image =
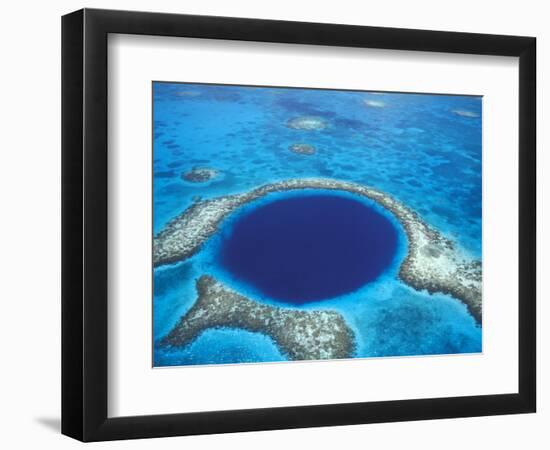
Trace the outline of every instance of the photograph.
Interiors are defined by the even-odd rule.
[[[410,357],[482,353],[482,146],[483,96],[442,93],[373,91],[300,87],[211,84],[177,80],[151,82],[152,107],[153,213],[152,257],[153,367],[160,367],[397,357]]]
[[[253,2],[246,0],[189,2],[128,0],[73,2],[6,2],[2,27],[4,129],[3,195],[3,355],[0,449],[81,450],[86,442],[98,450],[182,450],[342,450],[356,447],[411,450],[549,450],[550,390],[540,386],[550,376],[550,345],[550,307],[540,308],[550,289],[550,225],[550,184],[543,174],[550,169],[549,126],[536,125],[544,102],[550,110],[550,29],[542,2],[464,2],[447,6],[435,0],[380,2]]]

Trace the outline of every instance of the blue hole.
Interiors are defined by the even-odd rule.
[[[398,245],[398,234],[394,223],[374,207],[355,199],[339,195],[313,194],[285,198],[259,205],[251,210],[238,216],[221,242],[220,253],[220,264],[238,280],[250,285],[262,294],[285,303],[298,305],[313,301],[335,297],[355,290],[375,279],[390,266],[396,254]]]

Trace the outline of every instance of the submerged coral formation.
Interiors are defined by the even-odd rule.
[[[481,289],[481,262],[470,258],[459,249],[456,244],[425,223],[416,212],[384,192],[358,184],[329,179],[295,179],[264,185],[246,193],[224,196],[195,203],[168,224],[164,228],[154,239],[153,258],[154,266],[177,262],[188,258],[197,252],[205,241],[213,235],[222,221],[231,213],[243,205],[274,192],[304,189],[319,189],[344,191],[368,198],[392,212],[403,227],[408,239],[408,252],[400,267],[399,276],[404,282],[418,290],[426,290],[431,293],[439,292],[448,294],[462,301],[467,307],[477,322],[481,324],[482,314]]]
[[[191,182],[197,183],[206,182],[218,176],[219,171],[215,169],[204,167],[194,167],[191,171],[183,173],[181,177],[186,181]]]
[[[451,111],[455,114],[462,117],[471,118],[478,118],[479,116],[480,115],[476,113],[471,111],[458,109]]]
[[[283,353],[293,360],[332,359],[352,357],[355,347],[353,333],[339,313],[332,311],[307,311],[283,308],[257,303],[229,289],[211,276],[203,275],[197,281],[198,300],[162,341],[162,345],[170,347],[184,346],[192,341],[207,329],[228,327],[263,333],[271,337]]]
[[[365,105],[371,107],[377,108],[381,108],[385,106],[385,103],[381,101],[365,99],[364,102]]]
[[[175,93],[176,96],[181,97],[197,97],[201,95],[200,92],[191,90],[180,90]]]
[[[322,118],[314,116],[302,116],[291,119],[286,123],[289,128],[300,130],[321,130],[327,127],[327,123]]]
[[[312,155],[316,153],[316,150],[314,146],[308,144],[302,143],[295,143],[290,146],[290,150],[294,153],[304,155]]]

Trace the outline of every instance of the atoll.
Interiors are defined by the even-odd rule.
[[[163,230],[155,237],[153,247],[153,263],[155,267],[180,261],[189,258],[198,251],[205,241],[213,235],[222,221],[231,213],[243,205],[274,192],[304,189],[319,189],[344,191],[368,198],[392,212],[403,227],[408,239],[407,253],[399,269],[399,276],[405,283],[418,290],[426,290],[431,293],[438,292],[448,294],[462,301],[479,324],[482,319],[481,283],[481,261],[471,259],[459,249],[456,244],[425,223],[416,212],[382,191],[358,184],[329,179],[294,179],[265,185],[245,193],[224,196],[195,203],[165,226]]]
[[[231,290],[211,276],[203,275],[196,282],[198,297],[195,303],[161,342],[161,346],[176,347],[187,345],[207,329],[227,327],[243,329],[248,331],[264,333],[272,339],[280,349],[290,360],[310,360],[348,358],[352,356],[355,350],[354,335],[340,314],[333,311],[318,310],[308,311],[290,309],[261,304]]]
[[[312,155],[316,153],[316,150],[314,146],[308,144],[302,143],[297,143],[293,144],[289,147],[292,152],[297,154],[304,155]]]
[[[480,115],[476,113],[471,111],[465,110],[452,110],[452,112],[456,115],[463,117],[470,118],[478,118],[479,116]]]
[[[206,182],[218,176],[219,171],[215,169],[203,167],[195,167],[190,171],[186,172],[181,175],[182,179],[189,182],[198,183]]]
[[[302,116],[291,119],[286,123],[289,128],[300,130],[305,130],[309,131],[314,130],[321,130],[327,127],[327,124],[325,120],[319,117],[313,116]]]

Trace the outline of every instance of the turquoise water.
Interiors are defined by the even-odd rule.
[[[154,83],[154,233],[159,232],[167,222],[190,206],[197,198],[206,199],[250,190],[264,184],[292,178],[311,177],[332,178],[371,186],[386,192],[418,212],[425,221],[455,241],[472,257],[481,259],[481,97],[382,93],[167,83]],[[298,306],[305,309],[328,308],[341,313],[357,336],[357,357],[418,355],[480,352],[481,348],[481,329],[458,300],[442,294],[431,295],[416,291],[399,281],[396,276],[400,259],[396,257],[380,276],[355,291]],[[234,276],[219,263],[220,242],[228,235],[241,211],[236,211],[198,254],[180,264],[154,269],[154,338],[157,343],[192,305],[196,297],[194,279],[205,273],[213,274],[233,288],[263,302],[274,304],[281,303]],[[225,329],[205,332],[191,344],[177,351],[167,351],[155,343],[154,366],[274,361],[285,359],[270,339],[262,334]],[[288,121],[299,116],[314,116],[322,119],[327,126],[320,130],[297,130],[285,126]],[[218,176],[207,182],[193,183],[180,178],[196,166],[217,169]],[[310,144],[317,151],[311,155],[296,154],[288,149],[295,143]],[[272,196],[286,197],[299,194],[272,194],[257,204],[274,201]],[[402,229],[400,233],[400,252],[404,252],[405,244]],[[255,203],[244,208],[256,208]]]

